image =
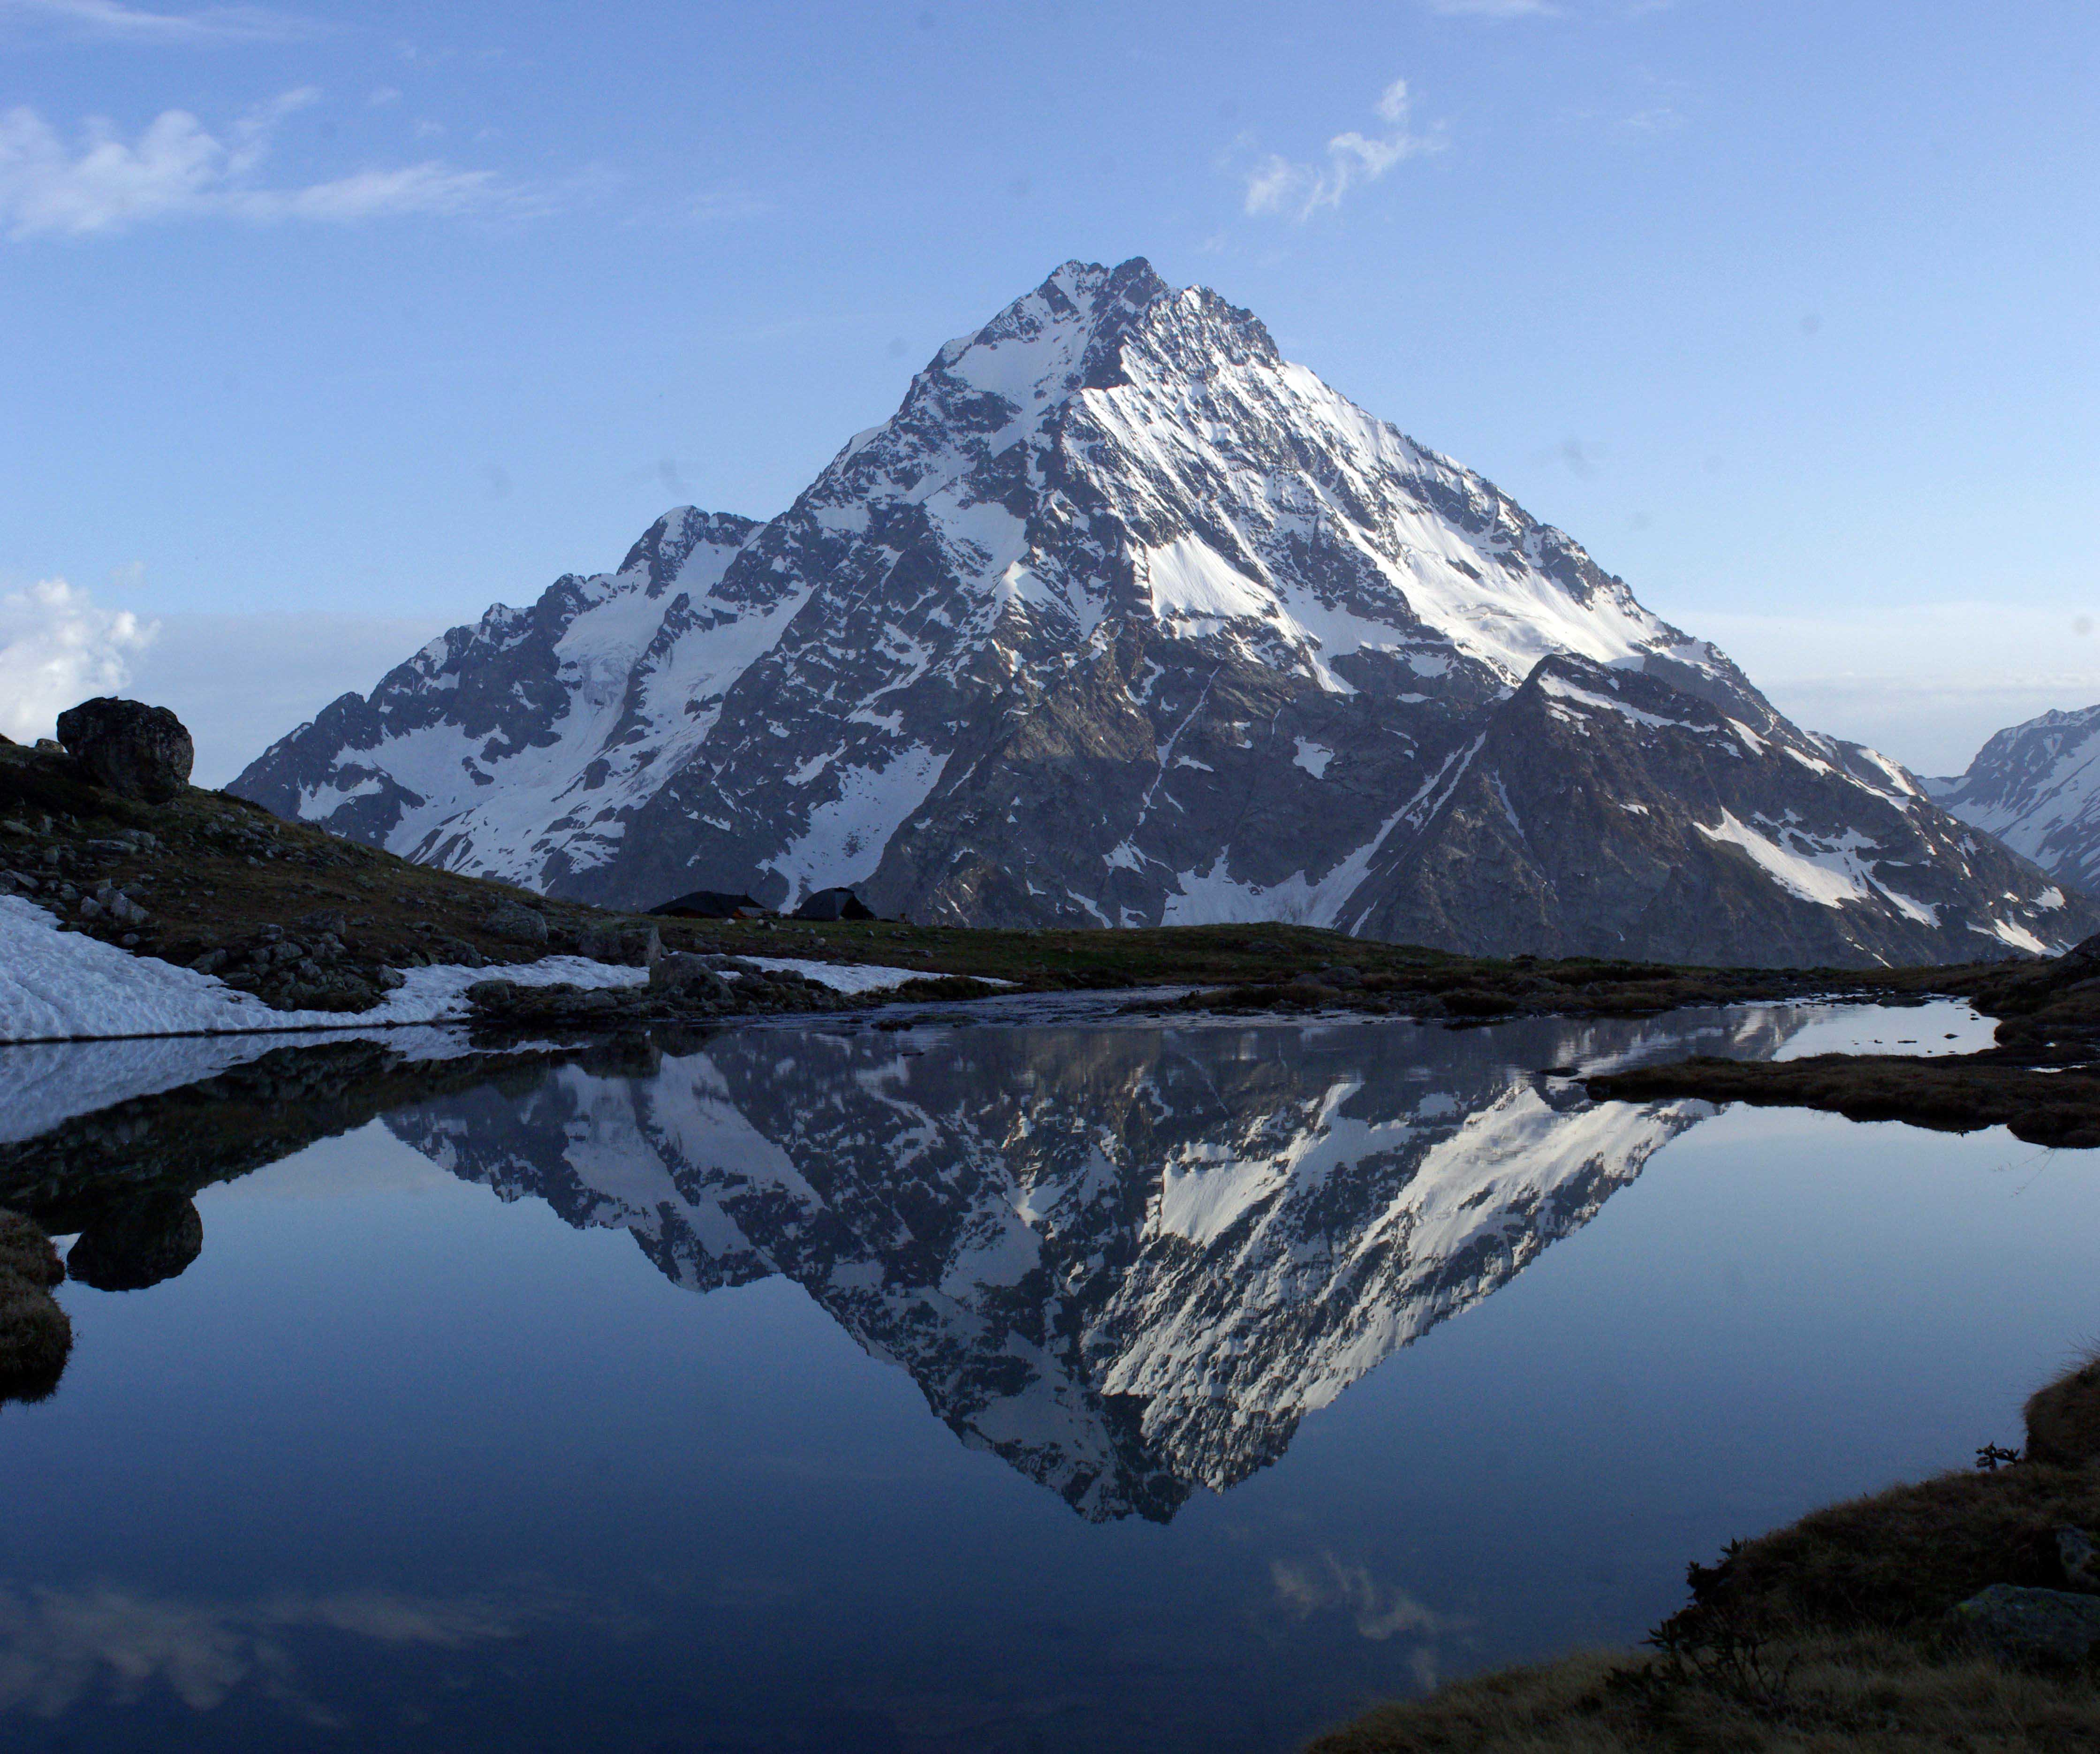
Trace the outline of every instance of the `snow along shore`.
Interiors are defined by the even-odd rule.
[[[612,987],[646,983],[647,970],[560,955],[527,964],[479,968],[443,965],[404,969],[404,984],[372,1009],[355,1013],[279,1010],[212,976],[149,957],[139,957],[83,934],[61,932],[44,910],[20,898],[0,896],[0,1043],[327,1030],[352,1031],[445,1022],[466,1015],[465,991],[477,981],[496,977],[518,984]],[[879,991],[924,976],[924,970],[827,964],[798,959],[744,958],[769,971],[792,970],[847,995]]]

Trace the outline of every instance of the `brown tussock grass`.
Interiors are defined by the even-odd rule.
[[[2100,1694],[2088,1676],[2027,1673],[1971,1654],[1933,1655],[1911,1641],[1886,1633],[1809,1633],[1772,1645],[1767,1659],[1786,1672],[1784,1702],[1776,1708],[1750,1703],[1711,1685],[1668,1681],[1663,1659],[1587,1652],[1546,1666],[1509,1669],[1449,1685],[1424,1700],[1384,1707],[1311,1745],[1313,1754],[1619,1754],[1619,1751],[1673,1750],[1696,1754],[1891,1754],[1902,1751],[1961,1751],[1961,1754],[2089,1751],[2100,1744]]]

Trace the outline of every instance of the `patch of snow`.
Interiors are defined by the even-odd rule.
[[[1850,830],[1839,844],[1803,851],[1784,846],[1739,821],[1732,813],[1724,810],[1720,825],[1695,824],[1707,840],[1737,846],[1775,882],[1801,899],[1832,908],[1868,899],[1865,869],[1853,847],[1872,844]]]
[[[1277,612],[1275,599],[1267,590],[1251,581],[1199,539],[1192,535],[1163,547],[1141,551],[1154,612],[1162,621],[1180,619],[1232,620],[1240,618],[1273,621]]]
[[[1311,774],[1316,780],[1321,779],[1335,753],[1334,750],[1303,736],[1295,739],[1296,752],[1294,757],[1294,764]]]
[[[920,805],[938,783],[947,757],[924,745],[915,744],[895,753],[882,765],[835,765],[838,794],[811,811],[805,830],[765,865],[788,880],[791,895],[862,881],[873,873],[892,835]]]
[[[1541,678],[1541,691],[1558,700],[1610,710],[1640,724],[1652,727],[1685,729],[1704,734],[1714,727],[1653,714],[1612,696],[1586,690],[1552,674]]]
[[[1996,937],[2010,947],[2039,956],[2052,955],[2052,949],[2032,932],[2014,922],[1993,919],[1988,928],[1972,926],[1970,930]]]
[[[14,1043],[369,1030],[446,1021],[466,1015],[465,990],[482,979],[501,979],[523,986],[568,984],[589,988],[644,985],[648,970],[565,955],[531,963],[479,968],[443,965],[403,970],[404,985],[374,1007],[360,1013],[276,1010],[218,979],[150,957],[137,957],[84,934],[62,932],[43,910],[18,897],[0,897],[0,1041]],[[880,990],[923,976],[924,970],[828,964],[794,958],[752,958],[761,968],[794,970],[845,995]],[[158,1088],[210,1074],[196,1071]],[[178,1056],[184,1070],[199,1063]]]

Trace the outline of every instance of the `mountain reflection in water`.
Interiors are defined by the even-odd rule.
[[[0,1064],[46,1117],[0,1100],[0,1198],[73,1244],[74,1356],[51,1401],[0,1407],[0,1451],[19,1492],[0,1573],[0,1748],[616,1747],[766,1748],[784,1754],[1282,1753],[1359,1707],[1444,1676],[1634,1639],[1679,1603],[1683,1565],[1731,1540],[2017,1438],[2018,1391],[2089,1325],[2100,1177],[2080,1153],[2036,1164],[2005,1142],[1808,1116],[1588,1103],[1565,1070],[1714,1051],[1759,1055],[1860,1040],[1926,1048],[1970,1026],[1955,1012],[1805,1007],[1448,1031],[1388,1021],[1185,1023],[1114,1016],[1106,1004],[1012,1024],[867,1017],[565,1047],[408,1032],[380,1040],[250,1045],[245,1061],[114,1065],[82,1049]]]
[[[1476,1033],[1418,1028],[1000,1029],[913,1035],[761,1032],[726,1035],[625,1076],[562,1065],[529,1084],[489,1083],[387,1115],[389,1130],[456,1175],[546,1203],[575,1226],[624,1227],[668,1279],[700,1293],[779,1274],[796,1281],[871,1354],[900,1363],[964,1443],[995,1453],[1092,1520],[1170,1518],[1198,1485],[1223,1491],[1281,1456],[1304,1413],[1323,1406],[1391,1353],[1508,1281],[1551,1243],[1580,1227],[1669,1140],[1713,1111],[1701,1102],[1593,1105],[1573,1083],[1527,1068],[1622,1057],[1660,1032],[1637,1024],[1542,1023]],[[1723,1052],[1770,1054],[1797,1025],[1794,1013],[1753,1010],[1709,1023]]]

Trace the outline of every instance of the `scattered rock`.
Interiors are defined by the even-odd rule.
[[[2082,1529],[2064,1528],[2057,1531],[2058,1553],[2067,1584],[2075,1590],[2100,1593],[2100,1549]]]
[[[714,960],[691,955],[674,953],[661,955],[650,965],[649,987],[652,993],[699,999],[716,1003],[727,1003],[730,997],[730,985],[711,963]]]
[[[548,942],[549,928],[544,916],[535,909],[518,903],[501,903],[488,914],[485,926],[490,934],[506,942],[527,946],[543,946]]]
[[[579,953],[587,958],[603,963],[629,966],[651,966],[663,953],[660,935],[654,926],[621,924],[588,928],[580,935]]]
[[[2027,1460],[2061,1466],[2081,1466],[2100,1458],[2100,1357],[2094,1358],[2036,1392],[2025,1405]]]
[[[2080,1663],[2100,1639],[2100,1597],[2069,1592],[1998,1584],[1959,1604],[1952,1611],[1955,1619],[2003,1658],[2018,1662]]]
[[[1316,972],[1311,979],[1317,983],[1337,990],[1360,987],[1362,984],[1362,976],[1357,969],[1352,965],[1340,965],[1324,968]]]
[[[61,713],[58,722],[60,743],[93,780],[120,795],[150,803],[165,803],[179,796],[187,787],[195,758],[192,736],[171,709],[109,697],[96,697]]]

